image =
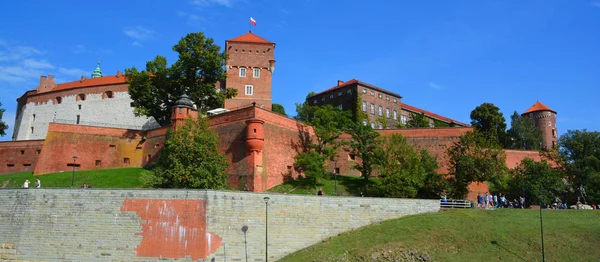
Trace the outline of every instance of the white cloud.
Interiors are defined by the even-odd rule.
[[[145,40],[153,38],[156,35],[154,31],[148,29],[141,26],[136,26],[136,27],[124,29],[124,33],[129,37],[135,40]]]
[[[178,11],[177,14],[180,17],[186,18],[187,20],[186,24],[189,25],[195,26],[205,21],[205,19],[204,18],[194,14],[189,13],[182,11]]]
[[[0,66],[0,81],[3,81],[11,83],[15,83],[22,82],[33,79],[38,78],[43,73],[41,70],[33,68],[26,68],[22,66],[18,65]]]
[[[591,5],[595,7],[599,7],[600,9],[600,1],[595,1],[590,3],[592,4]]]
[[[13,61],[17,60],[36,55],[42,54],[42,52],[35,48],[27,46],[14,46],[10,45],[3,41],[0,41],[0,61]]]
[[[433,82],[430,82],[428,83],[429,87],[430,87],[436,90],[440,90],[444,88],[444,87]]]
[[[190,0],[189,3],[196,6],[203,7],[214,5],[220,5],[228,7],[232,7],[233,5],[234,0]]]
[[[132,46],[141,47],[143,47],[143,45],[137,41],[133,41],[135,42],[132,42]]]
[[[71,76],[75,76],[77,77],[87,75],[89,74],[88,71],[77,68],[69,68],[59,67],[58,70],[58,74],[63,75]]]
[[[56,67],[54,66],[45,60],[40,60],[29,58],[24,60],[21,63],[24,67],[36,69],[53,69]]]

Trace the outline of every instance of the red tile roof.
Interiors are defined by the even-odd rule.
[[[116,76],[105,76],[97,78],[87,78],[83,81],[80,80],[71,82],[63,83],[58,85],[51,90],[54,91],[77,88],[93,86],[108,85],[118,84],[122,84],[126,83],[126,79],[124,75],[118,77]]]
[[[422,113],[426,116],[449,123],[455,123],[460,126],[469,127],[469,125],[468,124],[457,121],[450,118],[445,117],[419,108],[403,103],[402,103],[400,108],[417,113]]]
[[[364,82],[354,79],[351,80],[343,83],[316,94],[307,98],[308,100],[308,98],[316,96],[341,88],[354,84],[359,84],[385,93],[401,98],[403,97],[398,94],[387,90],[368,83]]]
[[[537,102],[523,113],[520,115],[523,115],[534,112],[541,111],[550,111],[556,114],[556,111],[553,110],[547,106],[538,101]]]
[[[245,34],[226,41],[227,42],[239,42],[254,43],[258,43],[273,44],[273,42],[271,42],[265,39],[260,37],[257,35],[250,32]]]

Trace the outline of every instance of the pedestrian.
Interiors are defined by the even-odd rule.
[[[41,188],[41,182],[39,178],[40,177],[36,178],[36,188],[39,188],[37,189]]]
[[[23,185],[23,188],[29,188],[29,185],[30,181],[28,180],[26,180]]]
[[[325,194],[324,193],[322,189],[323,188],[319,188],[318,193],[317,191],[317,195],[321,196]]]
[[[477,199],[477,206],[478,208],[482,208],[483,202],[483,198],[480,192],[478,192]]]

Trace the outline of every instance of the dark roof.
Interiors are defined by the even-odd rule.
[[[173,107],[186,107],[193,108],[194,106],[193,102],[192,101],[186,94],[184,94],[179,97],[179,98],[175,103]]]
[[[471,125],[469,125],[443,116],[421,109],[407,104],[402,103],[400,108],[417,113],[422,113],[426,116],[442,121],[450,123],[455,123],[459,125],[467,127]]]
[[[403,97],[398,94],[387,90],[368,83],[357,80],[356,79],[352,79],[352,80],[345,82],[333,87],[326,90],[318,93],[312,96],[308,97],[309,98],[316,96],[336,90],[341,88],[355,84],[357,84],[371,88],[379,91],[385,93],[395,96],[399,98]]]

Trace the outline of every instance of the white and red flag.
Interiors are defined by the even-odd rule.
[[[250,23],[255,26],[257,25],[256,19],[255,21],[251,16],[250,18]]]

